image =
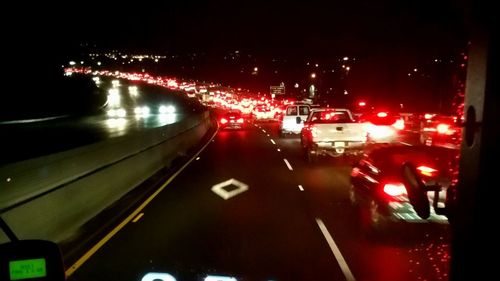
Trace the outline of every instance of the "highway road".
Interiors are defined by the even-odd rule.
[[[155,191],[122,215],[119,222],[98,233],[99,238],[81,243],[78,255],[65,261],[69,280],[79,281],[102,280],[167,280],[165,272],[180,280],[202,280],[208,275],[232,276],[240,280],[446,280],[449,266],[449,231],[446,226],[418,225],[404,228],[384,239],[374,240],[365,236],[358,227],[356,213],[350,205],[348,192],[350,165],[342,159],[326,158],[314,165],[307,164],[302,154],[299,137],[278,138],[277,122],[251,124],[245,131],[219,131],[176,173],[168,175],[155,187]],[[162,275],[146,275],[155,272]]]
[[[0,165],[24,160],[55,153],[90,144],[110,138],[118,137],[148,129],[159,127],[181,121],[200,108],[183,93],[177,93],[162,87],[150,85],[143,83],[135,83],[121,80],[113,85],[113,79],[103,77],[99,86],[108,95],[112,92],[116,93],[114,105],[109,104],[101,110],[90,114],[69,116],[51,116],[47,118],[24,120],[12,120],[0,122],[0,130],[2,134],[2,144],[0,148]],[[110,116],[107,110],[122,108],[126,111],[126,116]],[[176,111],[166,114],[159,114],[158,109],[161,105],[174,107]],[[150,109],[149,114],[134,112],[137,107],[142,108],[146,106]],[[19,111],[24,110],[21,105]],[[67,93],[70,99],[71,93]]]

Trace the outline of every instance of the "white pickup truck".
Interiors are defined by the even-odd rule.
[[[347,109],[319,108],[317,109],[312,109],[304,123],[301,133],[301,143],[305,153],[309,162],[314,162],[319,155],[330,155],[335,157],[344,155],[357,154],[362,152],[367,140],[366,130],[364,124],[356,122],[353,118],[351,112]]]

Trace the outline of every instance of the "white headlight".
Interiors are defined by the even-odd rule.
[[[165,105],[161,105],[159,108],[159,113],[162,114],[171,114],[175,113],[176,110],[174,106],[170,105],[166,106]]]
[[[122,108],[116,110],[116,114],[117,116],[122,118],[126,116],[126,110]]]
[[[117,115],[117,113],[115,109],[110,109],[109,111],[108,109],[107,115],[110,117],[116,117]]]
[[[174,106],[170,105],[171,106],[167,106],[166,111],[167,114],[172,114],[176,112],[176,108]]]

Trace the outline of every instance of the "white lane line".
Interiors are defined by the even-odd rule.
[[[279,153],[281,151],[279,147],[277,150]]]
[[[276,144],[274,140],[273,139],[269,140],[272,142],[270,143]]]
[[[186,163],[176,172],[169,178],[165,182],[162,186],[161,186],[150,196],[135,210],[126,218],[110,232],[105,236],[96,244],[89,250],[71,266],[65,272],[67,278],[70,276],[89,259],[93,255],[103,246],[117,233],[134,218],[171,182],[206,148],[214,139],[217,134],[218,130],[216,130],[210,140]]]
[[[141,213],[133,219],[132,222],[135,223],[141,218],[143,218],[141,217],[145,214],[143,213]]]
[[[284,161],[287,166],[289,170],[293,171],[293,169],[291,165],[286,158],[285,160],[284,158]]]
[[[355,281],[355,279],[345,260],[335,242],[323,222],[320,218],[315,219],[322,233],[325,238],[339,265],[347,281]]]
[[[199,157],[198,157],[194,160],[199,160],[201,158]]]
[[[0,122],[0,124],[18,124],[31,123],[48,121],[62,118],[69,117],[69,115],[62,115],[60,116],[56,116],[43,118],[33,119],[16,120],[8,121],[4,121]]]
[[[409,146],[411,146],[413,145],[405,142],[399,141],[399,143]]]
[[[302,185],[298,185],[298,187],[300,191],[304,191],[304,189]]]
[[[270,134],[267,134],[268,137],[270,137]]]
[[[263,133],[267,133],[266,132],[263,128],[262,131]]]

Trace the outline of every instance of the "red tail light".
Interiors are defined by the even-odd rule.
[[[378,114],[377,112],[377,117],[383,118],[388,116],[387,112],[379,112]]]
[[[223,118],[220,120],[221,125],[222,124],[225,124],[229,121],[227,119]]]
[[[379,126],[371,124],[370,124],[368,128],[368,133],[372,139],[380,139],[392,136],[395,133],[393,129],[387,126]]]
[[[395,197],[396,196],[400,196],[406,194],[407,194],[407,192],[405,186],[401,183],[386,183],[384,186],[383,190],[385,194]]]
[[[244,119],[243,118],[239,118],[237,121],[237,123],[244,123]]]
[[[398,119],[392,126],[398,130],[403,130],[405,127],[404,120],[402,119]]]
[[[450,125],[446,124],[438,124],[436,128],[438,133],[442,134],[446,134],[449,131]]]
[[[422,175],[431,177],[435,175],[439,171],[435,169],[427,166],[422,166],[424,165],[417,167],[417,169]]]
[[[428,113],[424,115],[424,117],[427,121],[428,120],[435,116],[435,114],[430,114]]]
[[[359,168],[355,167],[352,169],[350,176],[351,175],[352,177],[356,177],[358,176],[360,172]]]

